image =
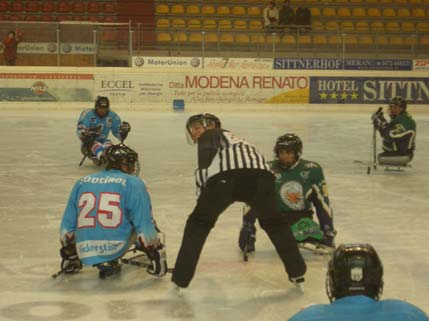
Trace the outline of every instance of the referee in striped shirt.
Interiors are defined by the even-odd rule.
[[[290,281],[302,289],[306,270],[306,265],[300,253],[287,221],[276,208],[274,184],[274,176],[262,155],[257,152],[254,146],[230,132],[221,128],[221,121],[213,114],[204,113],[191,116],[188,120],[186,125],[189,135],[193,142],[198,144],[198,168],[195,173],[198,192],[197,204],[187,220],[181,245],[175,265],[172,280],[176,285],[178,290],[188,287],[195,273],[196,268],[203,246],[210,231],[214,226],[220,214],[235,201],[248,203],[251,207],[257,209],[258,217],[261,226],[267,233],[282,261]]]

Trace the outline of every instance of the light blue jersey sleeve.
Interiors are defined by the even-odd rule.
[[[69,241],[73,239],[77,228],[78,203],[76,203],[77,199],[77,193],[80,182],[78,181],[74,186],[70,195],[67,205],[65,209],[60,227],[60,238],[63,245],[66,245]]]
[[[91,109],[88,109],[81,112],[77,125],[76,133],[79,138],[81,138],[81,134],[85,129],[90,127],[90,113]]]
[[[120,127],[121,121],[120,117],[114,112],[111,111],[110,113],[109,111],[109,115],[112,119],[112,124],[111,129],[112,133],[116,138],[120,140],[121,139],[119,131],[120,131]]]
[[[133,223],[139,241],[147,247],[156,244],[158,239],[157,232],[153,219],[150,197],[143,181],[136,177],[132,177],[129,182],[130,183],[130,192],[128,193],[129,199],[127,211],[129,214],[129,218]]]

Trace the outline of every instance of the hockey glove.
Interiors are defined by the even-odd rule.
[[[146,252],[148,257],[151,261],[152,267],[148,268],[147,271],[150,274],[155,276],[162,277],[166,275],[167,271],[166,250],[164,245],[162,244],[161,243],[157,249],[150,250]]]
[[[382,111],[377,111],[377,112],[373,114],[371,118],[373,125],[376,129],[384,128],[385,127],[387,123],[386,119],[385,119]]]
[[[130,133],[131,128],[129,123],[127,122],[123,122],[120,124],[119,133],[121,141],[123,141],[127,138],[129,131]]]
[[[70,244],[66,246],[63,246],[60,250],[60,254],[62,258],[61,266],[61,270],[63,270],[65,274],[70,274],[79,272],[82,268],[82,264],[77,254],[76,248],[75,244]]]

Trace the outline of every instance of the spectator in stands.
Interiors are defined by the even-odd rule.
[[[304,30],[310,29],[311,23],[311,14],[310,10],[306,7],[300,7],[296,9],[295,23],[296,25],[305,27]]]
[[[290,5],[290,0],[285,0],[285,1],[282,7],[279,12],[279,24],[284,26],[288,26],[296,24],[295,23],[295,13],[293,9]]]
[[[264,25],[268,32],[269,31],[275,31],[278,27],[277,28],[279,21],[279,11],[274,1],[270,1],[269,5],[264,10],[263,16],[264,18]]]
[[[14,66],[16,65],[17,53],[17,49],[18,45],[22,40],[22,34],[18,29],[17,32],[17,36],[14,31],[9,31],[8,36],[4,39],[2,43],[4,60],[6,65],[10,66]]]

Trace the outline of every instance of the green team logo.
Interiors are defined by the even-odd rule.
[[[302,185],[298,182],[294,181],[288,181],[282,185],[280,191],[280,195],[283,201],[287,206],[293,210],[302,210],[305,208],[305,204],[304,200],[303,191]]]

